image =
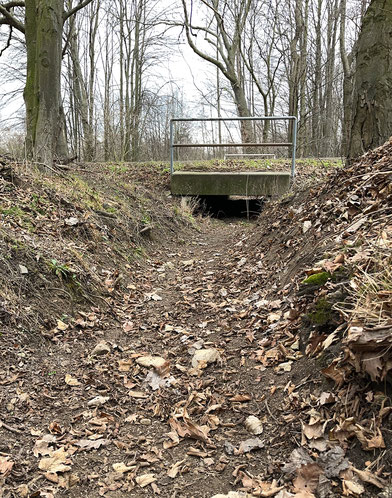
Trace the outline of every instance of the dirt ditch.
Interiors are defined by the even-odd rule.
[[[191,202],[170,199],[164,166],[84,166],[67,178],[46,179],[14,167],[12,176],[0,178],[2,256],[0,262],[1,293],[0,424],[0,496],[33,496],[161,496],[165,497],[262,496],[290,497],[373,496],[390,491],[391,396],[384,377],[371,378],[347,361],[338,363],[349,318],[331,306],[348,296],[330,297],[354,277],[353,259],[364,247],[354,240],[341,260],[341,242],[315,234],[320,218],[311,199],[319,199],[315,193],[296,195],[265,206],[258,222],[220,220],[196,215]],[[369,206],[356,206],[356,216]],[[389,242],[388,225],[382,240]],[[323,205],[329,205],[325,186]],[[326,185],[340,184],[340,176]],[[380,220],[371,218],[372,227]]]

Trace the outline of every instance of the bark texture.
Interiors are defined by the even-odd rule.
[[[354,88],[353,111],[353,119],[347,159],[351,160],[367,151],[384,143],[392,134],[392,0],[373,0],[365,14],[362,25],[357,48],[356,70]]]
[[[64,4],[63,0],[26,0],[25,19],[25,32],[27,52],[27,75],[24,93],[27,126],[26,143],[27,153],[33,160],[48,165],[52,164],[55,157],[62,158],[67,156],[67,150],[64,132],[64,117],[61,105],[61,81],[60,77],[61,67],[63,19]]]

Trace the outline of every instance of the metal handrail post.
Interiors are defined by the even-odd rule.
[[[170,122],[170,174],[173,175],[174,169],[174,157],[173,138],[173,119],[171,119]]]
[[[293,127],[292,148],[292,157],[291,176],[291,180],[293,181],[295,177],[295,169],[296,151],[297,131],[297,118],[293,117]]]

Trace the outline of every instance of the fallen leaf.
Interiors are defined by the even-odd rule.
[[[128,392],[129,396],[133,397],[134,398],[144,399],[150,397],[145,392],[139,391],[131,390],[129,391]]]
[[[112,464],[112,468],[113,468],[115,472],[122,474],[130,471],[135,469],[137,467],[133,466],[126,466],[124,462],[118,462],[120,463],[116,463]]]
[[[192,447],[191,446],[187,452],[188,455],[192,456],[196,456],[202,458],[206,458],[208,455],[208,453],[199,449]]]
[[[69,466],[70,461],[68,458],[68,454],[62,446],[61,448],[53,452],[51,457],[47,458],[43,458],[39,463],[39,469],[52,473],[63,472],[71,470],[70,464]]]
[[[297,476],[293,482],[295,490],[302,491],[308,491],[312,492],[316,490],[319,482],[319,478],[323,471],[321,467],[315,463],[310,463],[297,468]]]
[[[133,360],[131,359],[121,359],[123,360],[118,360],[119,367],[119,371],[126,372],[128,372],[130,369],[133,363]]]
[[[343,491],[343,495],[346,496],[352,495],[357,496],[363,494],[365,491],[363,485],[357,482],[350,480],[344,480],[342,481]]]
[[[263,430],[263,426],[261,420],[258,418],[254,416],[248,416],[245,421],[245,426],[248,431],[256,435],[262,434]]]
[[[167,475],[172,478],[174,479],[177,475],[180,470],[181,465],[187,460],[185,459],[182,460],[172,465],[172,467],[167,471]]]
[[[312,225],[311,221],[307,220],[305,221],[304,221],[303,225],[302,230],[304,234],[312,227]]]
[[[367,470],[360,470],[353,467],[350,468],[359,476],[359,478],[364,482],[366,482],[375,486],[379,488],[380,489],[384,489],[386,486],[386,481],[385,481],[374,474]]]
[[[61,331],[64,331],[68,329],[69,327],[69,325],[60,320],[58,320],[57,323],[57,329]]]
[[[228,399],[232,402],[247,402],[252,400],[252,399],[251,395],[247,394],[237,394]]]
[[[204,442],[209,442],[208,434],[210,430],[210,428],[206,426],[201,426],[194,423],[187,417],[184,417],[185,427],[188,433],[189,437],[200,440]]]
[[[35,457],[50,455],[54,452],[54,448],[50,447],[49,448],[49,443],[55,443],[57,440],[56,436],[55,436],[51,434],[47,434],[42,437],[43,438],[36,441],[33,449],[33,453]]]
[[[159,356],[145,355],[147,356],[142,356],[136,359],[136,363],[137,363],[142,366],[147,367],[151,367],[159,369],[160,368],[165,365],[165,363],[168,361],[163,358]]]
[[[322,406],[326,404],[328,404],[335,403],[337,399],[335,395],[333,393],[327,392],[322,392],[320,396],[319,402]]]
[[[148,485],[157,480],[154,476],[153,472],[136,477],[135,480],[136,482],[139,486],[144,487]]]
[[[109,401],[110,397],[98,396],[96,396],[87,403],[88,406],[100,406],[104,404],[108,401]]]
[[[101,342],[96,345],[91,353],[91,356],[101,356],[110,353],[110,346],[105,342]]]
[[[148,300],[161,301],[162,299],[163,298],[156,293],[154,292],[151,293],[149,293],[145,294],[145,295]]]
[[[73,377],[69,374],[66,374],[65,377],[65,381],[67,385],[72,386],[78,386],[82,384],[77,380],[77,379]]]
[[[168,387],[175,381],[174,377],[166,378],[164,378],[159,375],[154,371],[150,371],[147,375],[145,380],[147,383],[153,390],[157,390],[162,387]]]
[[[95,440],[83,439],[74,444],[82,449],[90,450],[93,449],[98,449],[102,446],[106,446],[111,442],[107,439],[99,439]]]
[[[7,476],[11,471],[14,465],[14,462],[9,460],[9,457],[4,457],[0,456],[0,473],[2,476],[3,477]]]
[[[238,454],[241,454],[251,452],[251,451],[264,448],[265,444],[264,443],[261,439],[257,438],[252,438],[241,442],[238,450]]]

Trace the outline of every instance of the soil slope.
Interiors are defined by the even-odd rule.
[[[374,496],[387,491],[390,472],[391,404],[386,384],[373,384],[360,362],[355,373],[355,354],[338,363],[351,316],[336,303],[356,298],[346,290],[355,273],[352,258],[360,252],[357,240],[343,253],[341,239],[336,242],[335,224],[351,233],[336,214],[336,198],[350,191],[341,180],[355,177],[354,171],[339,172],[317,190],[306,194],[302,192],[267,206],[258,224],[193,218],[187,204],[167,198],[167,180],[158,167],[139,170],[130,166],[113,166],[114,175],[104,166],[69,177],[48,179],[4,165],[2,177],[2,300],[0,440],[0,480],[3,496],[159,496],[168,497],[257,496]],[[373,241],[379,220],[374,207],[361,238]],[[380,177],[375,161],[371,156],[367,164],[372,178]],[[388,357],[374,379],[386,379]],[[29,215],[37,191],[39,206]],[[361,204],[354,216],[368,207]]]

